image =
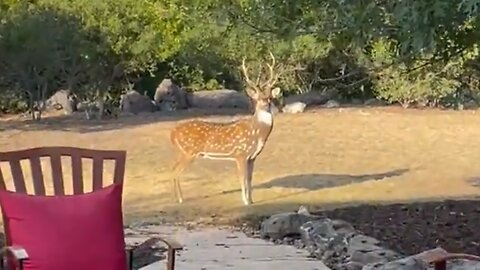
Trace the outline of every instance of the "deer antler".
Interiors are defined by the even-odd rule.
[[[272,59],[272,63],[271,64],[267,63],[266,65],[268,66],[269,70],[269,75],[270,75],[266,82],[262,84],[262,88],[264,88],[271,89],[274,85],[278,79],[279,75],[279,73],[275,73],[275,65],[276,61],[274,56],[272,52],[270,51],[269,53]]]
[[[255,88],[256,84],[250,80],[249,76],[248,75],[248,70],[245,64],[246,57],[244,57],[242,61],[242,69],[245,79],[246,82],[250,87]]]

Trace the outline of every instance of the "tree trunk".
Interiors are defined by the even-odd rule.
[[[27,91],[29,107],[30,115],[31,113],[32,120],[36,120],[35,112],[34,107],[34,99],[32,93],[29,91]]]

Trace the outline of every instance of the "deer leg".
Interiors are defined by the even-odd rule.
[[[252,204],[253,202],[251,192],[252,194],[252,181],[255,158],[247,161],[247,166],[245,180],[244,178],[245,184],[245,196],[246,200],[248,203],[246,204]]]
[[[183,197],[180,185],[179,178],[180,175],[191,161],[193,160],[193,157],[190,157],[182,154],[177,161],[173,167],[173,175],[172,182],[175,195],[176,198],[179,204],[183,202]]]
[[[245,185],[246,181],[245,180],[248,174],[247,171],[248,166],[247,163],[248,163],[246,159],[237,159],[236,161],[237,165],[238,173],[240,179],[242,194],[242,198],[245,205],[249,205],[250,204],[248,200],[247,201]]]

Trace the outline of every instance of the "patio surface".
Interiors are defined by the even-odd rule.
[[[189,230],[181,227],[165,226],[148,226],[141,229],[142,233],[146,236],[166,236],[175,239],[184,245],[186,248],[177,255],[176,269],[187,270],[209,270],[224,269],[247,270],[253,269],[264,270],[270,269],[279,270],[303,269],[306,270],[329,270],[321,261],[310,259],[305,251],[299,250],[292,246],[278,245],[259,239],[247,237],[244,233],[227,229],[209,228],[202,228],[193,230]],[[165,261],[160,261],[141,268],[141,270],[156,270],[165,268]]]

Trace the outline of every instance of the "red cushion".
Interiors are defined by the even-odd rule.
[[[8,232],[10,236],[10,245],[16,245],[24,247],[30,257],[25,263],[25,270],[126,270],[126,260],[122,211],[122,186],[115,184],[97,191],[80,195],[50,196],[33,196],[0,190],[0,204],[4,213],[4,221],[8,227]]]

